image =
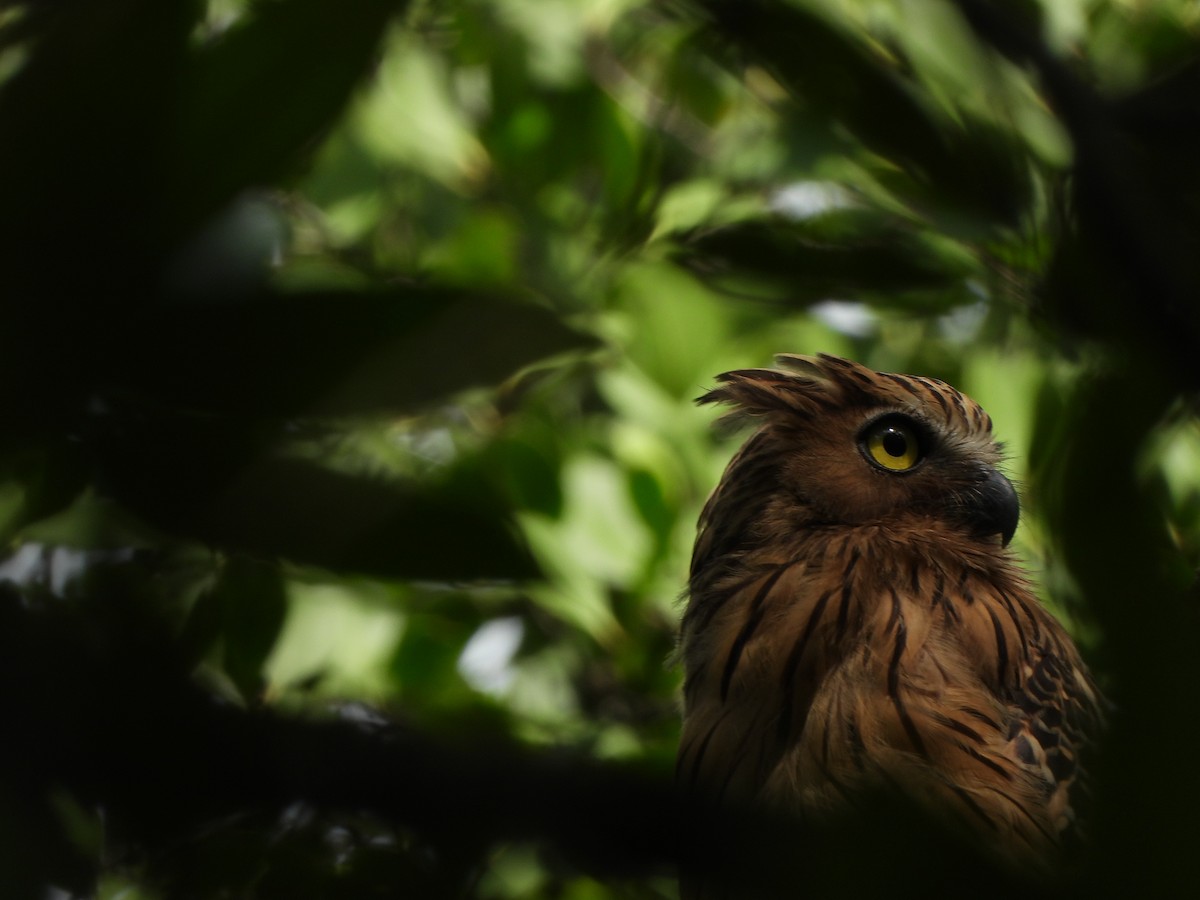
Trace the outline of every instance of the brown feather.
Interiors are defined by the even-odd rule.
[[[732,404],[732,415],[758,424],[702,511],[680,640],[685,670],[685,719],[677,767],[681,785],[708,800],[761,804],[819,820],[846,810],[852,796],[890,786],[945,819],[961,823],[1007,859],[1021,866],[1051,864],[1076,828],[1072,799],[1081,776],[1078,757],[1101,721],[1099,693],[1067,632],[1042,608],[1000,537],[968,528],[980,499],[980,479],[991,475],[1001,456],[987,413],[952,387],[934,379],[877,373],[845,359],[780,356],[784,369],[727,372],[700,402]],[[911,471],[896,474],[873,466],[860,447],[863,429],[882,415],[902,416],[925,436],[925,459]]]

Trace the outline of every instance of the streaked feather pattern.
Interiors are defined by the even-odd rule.
[[[780,356],[781,369],[730,371],[701,402],[727,404],[758,427],[732,461],[701,515],[680,642],[685,668],[685,716],[677,774],[683,787],[709,799],[763,803],[817,818],[844,810],[858,794],[890,785],[951,821],[962,822],[1013,863],[1037,866],[1053,860],[1076,829],[1073,799],[1081,782],[1079,754],[1101,720],[1099,693],[1068,634],[1039,604],[990,516],[1000,454],[989,417],[975,402],[935,379],[874,372],[852,361],[824,356]],[[921,433],[925,458],[911,471],[889,473],[871,465],[861,450],[862,430],[881,416],[900,416]]]

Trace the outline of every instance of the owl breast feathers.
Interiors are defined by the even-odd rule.
[[[711,801],[762,804],[817,820],[849,808],[855,797],[877,789],[898,790],[941,818],[966,824],[987,845],[1015,864],[1035,866],[1054,859],[1076,830],[1073,801],[1081,786],[1080,751],[1101,720],[1099,693],[1069,636],[1038,602],[1006,546],[1016,527],[1019,507],[1013,487],[996,468],[1000,455],[989,417],[973,400],[935,379],[875,372],[846,359],[779,356],[783,369],[727,372],[701,402],[728,404],[758,428],[734,457],[701,515],[680,642],[685,671],[685,721],[676,771],[684,788]]]

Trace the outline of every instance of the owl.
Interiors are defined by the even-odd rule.
[[[680,637],[684,676],[684,720],[676,773],[683,790],[712,802],[765,807],[816,823],[851,809],[855,798],[877,791],[897,792],[953,826],[961,826],[1018,868],[1050,866],[1077,831],[1074,803],[1082,787],[1081,752],[1102,721],[1102,697],[1070,637],[1040,604],[1007,546],[1018,524],[1019,498],[997,466],[1002,455],[985,410],[948,384],[931,378],[876,372],[844,358],[782,355],[779,368],[730,371],[698,402],[730,404],[732,418],[757,427],[732,460],[700,516]]]

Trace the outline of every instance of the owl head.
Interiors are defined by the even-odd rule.
[[[1019,518],[1019,501],[1011,483],[997,468],[1002,449],[992,436],[992,421],[977,403],[945,383],[932,378],[876,372],[852,361],[822,354],[814,357],[783,355],[776,358],[781,368],[730,371],[718,377],[721,385],[698,400],[702,403],[724,403],[734,406],[728,420],[756,422],[758,429],[734,458],[701,518],[706,529],[721,528],[726,534],[708,534],[703,542],[710,551],[729,541],[744,547],[763,537],[806,528],[868,525],[945,535],[980,544],[1008,545]]]

